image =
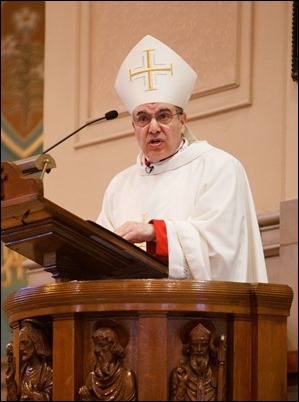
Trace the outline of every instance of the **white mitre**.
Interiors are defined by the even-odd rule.
[[[159,102],[172,104],[179,107],[184,108],[188,102],[192,92],[197,76],[195,72],[179,55],[166,45],[152,36],[147,35],[131,50],[123,62],[118,73],[115,84],[115,88],[126,109],[132,114],[133,110],[138,106],[142,104]]]

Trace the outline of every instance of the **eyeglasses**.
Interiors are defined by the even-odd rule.
[[[150,123],[153,117],[159,124],[167,125],[171,123],[175,115],[179,115],[182,113],[173,113],[169,110],[161,110],[154,114],[154,116],[151,115],[145,112],[141,112],[136,115],[133,116],[133,120],[136,125],[140,127],[144,127]]]

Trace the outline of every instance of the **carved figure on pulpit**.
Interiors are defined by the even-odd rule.
[[[52,351],[50,337],[46,327],[42,322],[32,319],[24,319],[21,323],[19,335],[20,369],[19,388],[15,379],[15,365],[13,360],[11,360],[10,350],[12,343],[7,345],[7,352],[9,356],[7,360],[6,378],[7,390],[7,400],[14,401],[52,401],[53,378],[52,361]]]
[[[6,384],[7,394],[6,400],[9,401],[17,401],[18,395],[17,385],[15,379],[16,368],[14,355],[13,354],[13,342],[9,342],[6,346],[6,352],[7,360],[5,374],[5,380]]]
[[[174,401],[214,401],[225,400],[224,392],[225,384],[225,369],[224,371],[226,346],[224,336],[216,338],[214,325],[210,321],[204,320],[199,321],[195,325],[191,322],[182,330],[183,354],[187,357],[180,362],[179,366],[172,371],[170,379],[170,395],[169,400]]]
[[[124,328],[113,320],[103,320],[95,323],[92,335],[92,339],[94,346],[94,353],[96,360],[93,371],[89,373],[85,384],[79,390],[79,394],[82,401],[133,401],[137,400],[137,390],[135,376],[133,372],[125,367],[123,363],[123,359],[125,355],[125,347],[128,342],[128,336]]]

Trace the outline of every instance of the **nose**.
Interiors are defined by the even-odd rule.
[[[154,118],[156,117],[152,117],[152,118],[149,124],[149,130],[151,133],[155,133],[160,132],[160,126],[156,119]]]

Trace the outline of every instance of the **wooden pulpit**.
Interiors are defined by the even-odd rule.
[[[287,323],[293,296],[292,289],[286,285],[185,280],[168,279],[167,266],[142,250],[94,223],[83,220],[44,198],[42,182],[38,179],[26,176],[15,163],[2,162],[1,200],[1,237],[5,245],[39,264],[56,279],[56,283],[27,287],[13,292],[2,304],[11,326],[14,364],[15,373],[9,377],[13,386],[8,389],[11,400],[19,400],[25,371],[20,351],[25,347],[22,343],[26,326],[31,332],[36,323],[47,328],[50,351],[46,354],[51,368],[52,382],[49,398],[56,401],[94,400],[129,400],[150,401],[185,400],[227,400],[231,401],[252,400],[287,400]],[[109,366],[104,366],[105,353],[117,355]],[[106,352],[113,343],[114,348]]]

